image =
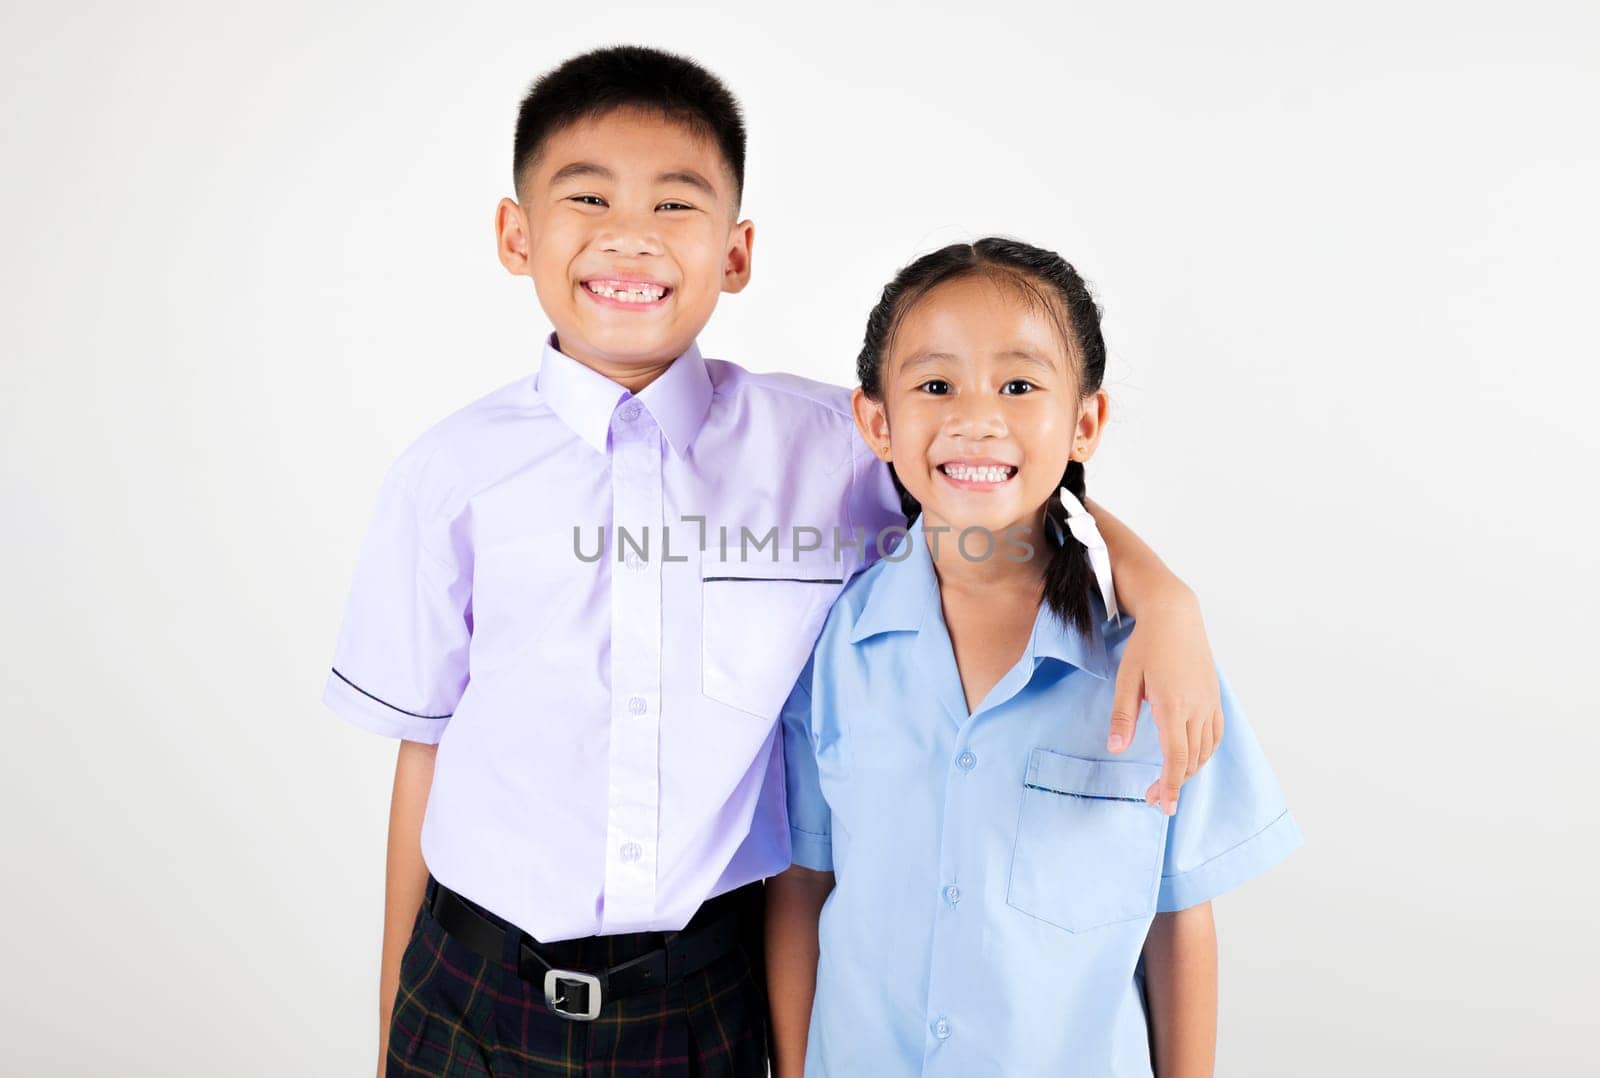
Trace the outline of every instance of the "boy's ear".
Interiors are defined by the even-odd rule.
[[[887,462],[893,459],[886,410],[882,402],[873,400],[858,386],[852,393],[852,410],[858,431],[879,459]]]
[[[725,260],[723,284],[723,292],[738,293],[747,285],[750,277],[754,227],[752,220],[746,219],[734,225],[729,238],[729,246]]]
[[[531,276],[530,254],[531,242],[526,218],[519,204],[509,198],[503,198],[497,206],[495,221],[497,252],[502,265],[512,274]]]
[[[1109,396],[1103,388],[1080,401],[1078,418],[1074,434],[1074,442],[1071,459],[1086,462],[1094,455],[1109,415]]]

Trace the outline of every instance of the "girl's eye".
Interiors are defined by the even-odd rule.
[[[571,200],[581,204],[595,206],[604,206],[606,202],[598,196],[588,195],[571,196]]]
[[[926,391],[931,394],[938,395],[946,395],[949,391],[950,387],[948,382],[940,379],[933,379],[921,384],[918,388]]]
[[[1031,391],[1035,386],[1026,380],[1022,379],[1014,379],[1009,381],[1002,386],[1002,393],[1010,395],[1022,395]]]

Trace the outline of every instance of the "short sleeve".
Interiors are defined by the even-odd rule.
[[[466,687],[471,629],[470,559],[452,545],[448,522],[420,511],[410,461],[403,455],[385,477],[359,557],[322,699],[332,711],[356,725],[383,736],[436,744]]]
[[[808,661],[781,712],[786,799],[793,864],[819,871],[832,871],[831,812],[822,794],[814,746],[811,736],[812,698],[809,688],[814,663],[813,659]]]
[[[1177,812],[1170,821],[1157,910],[1171,912],[1205,902],[1267,870],[1304,842],[1260,745],[1226,678],[1219,672],[1224,723],[1223,739],[1211,759],[1182,788]]]
[[[854,446],[852,460],[852,480],[848,512],[851,526],[862,539],[862,555],[856,566],[859,570],[868,566],[880,558],[879,536],[883,534],[882,551],[892,551],[907,525],[898,492],[894,486],[889,466],[873,454],[860,438],[852,434]]]

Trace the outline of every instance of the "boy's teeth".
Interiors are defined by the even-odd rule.
[[[595,294],[623,302],[645,303],[660,300],[666,291],[665,287],[650,285],[636,285],[629,287],[622,287],[616,284],[604,282],[587,282],[586,287]]]
[[[1002,482],[1010,478],[1016,469],[1008,466],[971,466],[956,464],[948,464],[942,467],[946,475],[956,480],[984,482]]]

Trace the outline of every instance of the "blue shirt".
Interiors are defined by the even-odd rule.
[[[1204,902],[1274,864],[1303,841],[1264,756],[1227,682],[1221,680],[1226,732],[1216,754],[1184,787],[1176,815],[1169,818],[1142,798],[1162,769],[1157,731],[1146,712],[1127,751],[1113,759],[1104,749],[1116,667],[1132,623],[1105,624],[1086,639],[1041,606],[1023,655],[969,715],[942,611],[934,568],[918,520],[898,548],[848,585],[829,614],[810,661],[782,711],[792,862],[836,874],[836,886],[822,911],[817,986],[807,1057],[806,1075],[1034,1075],[1150,1078],[1140,952],[1155,914]]]

